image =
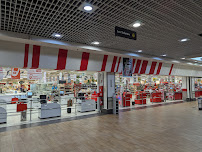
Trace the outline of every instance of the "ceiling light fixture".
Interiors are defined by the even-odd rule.
[[[129,25],[130,27],[137,28],[143,25],[145,25],[140,21],[136,21]]]
[[[59,34],[55,34],[55,37],[61,37],[61,35]]]
[[[97,41],[94,42],[93,42],[90,44],[98,45],[101,43]]]
[[[134,26],[136,28],[141,26],[141,23],[139,22],[137,22],[133,24],[133,28]]]
[[[84,10],[88,11],[92,11],[93,7],[92,9],[92,6],[84,6]]]
[[[191,40],[187,38],[185,38],[178,41],[183,42],[185,42]]]
[[[164,54],[162,55],[160,55],[164,57],[168,55]]]
[[[182,57],[184,58],[180,58],[184,60],[186,58]]]
[[[98,7],[89,3],[83,2],[78,8],[78,10],[88,13],[93,13],[97,8],[98,10]]]
[[[58,33],[53,33],[52,36],[58,38],[62,38],[60,37],[64,36]]]
[[[140,53],[143,51],[141,50],[136,51]]]

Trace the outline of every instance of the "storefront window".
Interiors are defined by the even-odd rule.
[[[97,113],[96,109],[97,105],[97,72],[91,72],[70,71],[60,70],[22,69],[14,68],[3,68],[0,72],[0,123],[6,123],[10,125],[18,125],[16,124],[35,122],[42,121],[45,119],[54,119],[77,116],[90,114]]]
[[[142,105],[149,105],[155,103],[161,103],[167,101],[171,101],[169,102],[180,100],[182,100],[182,77],[172,76],[167,76],[147,75],[134,75],[131,77],[124,77],[123,78],[121,74],[116,74],[116,92],[119,99],[119,104],[121,108]]]

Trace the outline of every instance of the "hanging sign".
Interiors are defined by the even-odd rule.
[[[18,68],[11,68],[11,79],[20,79],[20,69]]]
[[[123,37],[126,38],[134,40],[136,40],[137,36],[136,37],[136,32],[126,29],[119,27],[116,26],[115,29],[115,36]]]
[[[132,59],[128,58],[123,58],[123,77],[132,77]]]
[[[4,79],[3,78],[3,69],[4,68],[0,67],[0,80]]]
[[[28,72],[27,76],[28,80],[40,80],[42,77],[42,73],[41,69],[29,69]]]

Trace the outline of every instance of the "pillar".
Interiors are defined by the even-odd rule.
[[[111,72],[104,72],[104,88],[103,86],[104,92],[104,96],[103,100],[105,101],[103,101],[104,105],[102,111],[102,113],[113,113],[113,97],[115,93],[115,73]]]
[[[195,85],[194,87],[195,82],[195,78],[191,77],[182,77],[182,86],[183,100],[190,101],[196,100],[195,99],[195,91],[194,93],[195,89]]]

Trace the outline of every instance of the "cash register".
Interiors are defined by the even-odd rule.
[[[42,104],[46,104],[47,103],[46,96],[47,95],[40,95],[40,103]]]

